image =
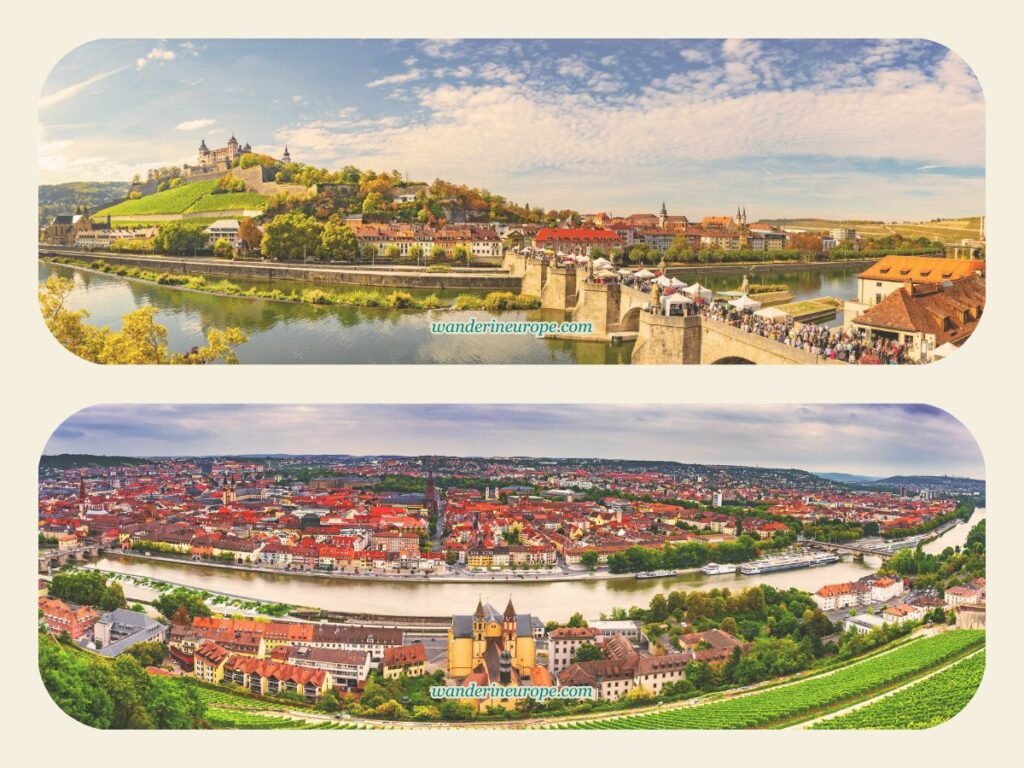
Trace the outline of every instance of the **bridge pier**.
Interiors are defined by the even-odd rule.
[[[639,314],[639,327],[637,340],[633,350],[631,361],[635,364],[699,364],[701,360],[701,342],[702,330],[700,317],[667,316],[641,310]]]

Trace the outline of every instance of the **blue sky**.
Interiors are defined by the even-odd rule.
[[[746,406],[682,405],[663,406],[593,405],[107,405],[91,407],[72,416],[57,429],[43,452],[119,455],[212,455],[265,453],[324,453],[421,455],[426,454],[493,456],[504,455],[623,458],[786,467],[884,476],[903,473],[950,474],[984,478],[984,467],[979,448],[964,426],[944,411],[921,405],[827,405]]]
[[[152,166],[193,161],[200,139],[221,147],[230,134],[278,157],[286,143],[294,160],[333,167],[345,165],[405,172],[418,181],[442,178],[478,186],[534,206],[626,213],[656,210],[664,198],[671,212],[696,217],[746,206],[751,217],[808,216],[916,220],[978,214],[984,211],[984,98],[969,65],[944,46],[921,40],[114,40],[89,43],[70,52],[49,75],[40,102],[40,182],[125,179]]]

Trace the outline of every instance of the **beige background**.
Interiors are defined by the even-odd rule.
[[[1017,578],[1021,562],[1020,439],[1021,203],[1020,20],[994,2],[756,2],[748,0],[687,5],[655,2],[557,4],[553,2],[392,2],[343,7],[341,3],[225,3],[173,0],[148,7],[140,2],[15,3],[5,9],[3,136],[6,174],[17,183],[3,187],[5,274],[4,299],[6,415],[3,446],[3,512],[10,540],[2,559],[7,595],[3,607],[3,717],[8,757],[95,765],[126,759],[153,766],[290,760],[326,765],[364,759],[378,764],[453,765],[493,761],[541,764],[597,760],[633,763],[800,764],[861,765],[922,759],[938,766],[961,762],[1003,764],[1016,752],[1021,616]],[[946,409],[969,426],[987,457],[991,601],[988,675],[976,700],[955,720],[936,730],[913,733],[807,733],[625,732],[555,734],[432,732],[286,734],[250,732],[225,733],[97,732],[69,720],[50,702],[35,672],[35,542],[36,460],[52,429],[76,409],[101,402],[616,402],[633,397],[662,403],[687,402],[926,402]],[[970,343],[952,359],[922,368],[741,368],[519,367],[279,366],[194,369],[101,368],[84,363],[58,347],[39,319],[35,301],[35,158],[37,98],[48,71],[70,48],[98,37],[197,37],[202,36],[433,37],[476,36],[861,37],[928,37],[954,49],[975,69],[988,99],[988,232],[992,262],[986,318]]]

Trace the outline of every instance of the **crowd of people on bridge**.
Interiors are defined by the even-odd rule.
[[[785,320],[773,320],[757,316],[749,311],[740,311],[721,302],[714,302],[700,307],[699,311],[702,316],[724,323],[739,329],[815,355],[827,359],[851,363],[906,364],[911,362],[906,345],[882,338],[869,339],[865,329],[840,327],[832,328],[811,324],[798,324],[790,318]]]
[[[662,295],[672,296],[675,291],[671,288],[654,290],[654,281],[647,280],[635,285],[637,289],[650,293],[659,300],[650,306],[650,311],[681,316],[700,316],[715,321],[725,323],[735,328],[826,359],[858,364],[880,364],[895,365],[912,363],[907,344],[879,337],[871,338],[865,329],[820,326],[808,323],[797,323],[791,318],[777,320],[760,316],[749,310],[738,309],[723,301],[707,301],[699,295],[685,303],[664,305],[660,300]]]

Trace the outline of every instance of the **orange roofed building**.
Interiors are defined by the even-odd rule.
[[[920,285],[940,285],[945,282],[956,282],[979,273],[984,274],[986,262],[982,260],[960,260],[935,257],[890,255],[884,257],[858,275],[858,303],[869,308],[881,303],[888,295],[903,288],[909,283]]]
[[[853,327],[867,331],[868,340],[879,338],[895,341],[908,345],[908,357],[915,362],[930,362],[936,349],[946,343],[958,347],[973,334],[984,310],[986,295],[985,279],[982,273],[977,273],[949,284],[916,285],[909,281],[902,289],[892,292],[879,303],[860,313],[848,323]]]

